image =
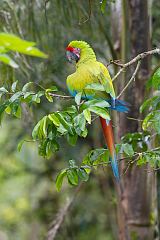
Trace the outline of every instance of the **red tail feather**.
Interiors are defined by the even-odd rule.
[[[104,119],[100,117],[100,119],[103,131],[107,146],[112,157],[112,153],[113,154],[115,150],[114,145],[114,140],[112,127],[112,123],[111,121],[107,124],[105,119]]]
[[[118,167],[117,163],[115,150],[114,139],[112,127],[112,123],[110,120],[108,124],[107,125],[106,120],[100,117],[100,119],[104,135],[108,149],[110,153],[111,163],[114,175],[118,181],[119,179],[119,174]]]

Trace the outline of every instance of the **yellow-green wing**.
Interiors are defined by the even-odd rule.
[[[100,98],[107,99],[109,98],[109,95],[113,98],[115,99],[115,94],[111,79],[109,73],[107,69],[103,64],[96,61],[92,62],[93,61],[89,61],[89,62],[80,66],[76,71],[76,72],[68,76],[67,81],[67,85],[70,92],[73,96],[77,94],[78,92],[82,92],[85,93],[86,97],[90,98],[92,96],[96,98]],[[88,89],[86,89],[87,86],[94,83],[102,84],[104,87],[105,91],[100,91]]]
[[[104,87],[106,92],[109,93],[112,98],[115,99],[115,93],[114,88],[112,83],[112,79],[111,78],[108,70],[107,69],[102,63],[98,62],[99,65],[101,70],[100,73],[100,74],[99,78],[101,83]]]

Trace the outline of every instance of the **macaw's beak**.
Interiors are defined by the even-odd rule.
[[[78,62],[78,61],[80,57],[81,56],[77,53],[74,53],[70,51],[66,51],[66,56],[68,60],[70,63],[74,62]]]

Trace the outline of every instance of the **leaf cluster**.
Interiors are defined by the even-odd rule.
[[[148,111],[148,113],[143,121],[142,126],[143,130],[149,130],[147,129],[153,130],[158,134],[160,134],[160,91],[159,93],[160,87],[160,68],[158,68],[149,80],[148,85],[149,88],[153,87],[156,91],[156,95],[146,100],[145,100],[140,109],[141,112]]]
[[[32,135],[33,139],[39,142],[39,154],[44,157],[49,158],[55,151],[59,150],[59,140],[61,137],[65,137],[68,143],[73,146],[76,144],[78,136],[84,138],[87,136],[88,132],[87,128],[87,124],[91,124],[92,118],[91,114],[93,113],[104,118],[109,120],[110,118],[107,108],[110,105],[106,101],[100,100],[94,100],[84,101],[80,102],[80,94],[77,94],[75,97],[76,104],[69,107],[64,110],[60,111],[53,112],[42,118],[36,125],[33,130]]]
[[[30,108],[32,105],[33,104],[39,104],[41,101],[41,97],[44,96],[50,101],[49,96],[48,98],[49,93],[53,92],[57,90],[58,89],[54,86],[49,89],[45,89],[41,87],[41,86],[39,87],[43,89],[37,92],[32,90],[32,89],[35,84],[36,83],[30,82],[26,83],[22,88],[19,88],[18,85],[18,81],[14,81],[10,88],[10,89],[5,88],[4,86],[0,88],[0,119],[1,121],[4,114],[5,113],[12,115],[18,118],[21,118],[22,108],[23,104],[27,104]]]
[[[47,58],[47,55],[45,54],[37,48],[35,46],[36,44],[37,43],[24,40],[12,34],[5,33],[1,32],[3,33],[0,33],[0,62],[2,62],[12,67],[13,68],[17,68],[19,67],[17,63],[12,59],[8,53],[11,52],[15,52],[32,56],[44,58]]]

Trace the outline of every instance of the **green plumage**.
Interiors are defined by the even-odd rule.
[[[76,72],[68,76],[67,81],[67,85],[70,92],[72,96],[75,96],[77,93],[82,92],[82,97],[88,99],[94,98],[106,100],[109,100],[112,109],[116,109],[116,103],[115,94],[111,78],[107,69],[104,65],[96,60],[95,54],[93,50],[86,42],[82,41],[73,41],[67,46],[67,51],[70,51],[68,58],[72,60],[72,58],[77,61],[76,66]],[[119,174],[115,151],[113,134],[111,121],[108,121],[100,117],[102,127],[107,146],[110,154],[110,158],[113,171],[116,178],[119,182]],[[89,85],[98,85],[98,91],[97,88],[88,89]],[[125,106],[122,106],[123,111]]]
[[[95,98],[99,98],[108,99],[112,98],[115,99],[115,94],[111,78],[107,69],[104,65],[96,60],[96,58],[95,54],[93,50],[86,42],[82,41],[73,41],[68,45],[71,47],[80,49],[80,58],[78,62],[76,64],[76,72],[68,76],[67,81],[67,85],[69,90],[72,95],[74,95],[79,92],[82,92],[84,97],[86,97],[85,96],[89,98],[93,96]],[[103,85],[105,90],[106,91],[97,91],[89,89],[84,89],[89,85],[94,83],[97,83]]]

